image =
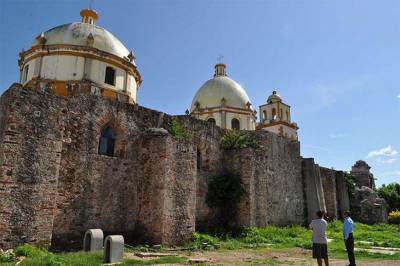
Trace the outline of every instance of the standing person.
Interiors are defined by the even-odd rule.
[[[325,265],[325,266],[329,266],[327,246],[327,238],[326,233],[327,223],[323,218],[323,212],[321,211],[317,211],[316,214],[316,219],[312,220],[311,224],[309,225],[312,230],[313,230],[312,238],[313,242],[313,250],[312,252],[313,258],[316,258],[319,266],[322,266],[322,259],[324,259]]]
[[[354,238],[353,234],[354,230],[354,225],[353,221],[350,217],[350,212],[345,210],[344,215],[343,234],[348,257],[350,263],[349,266],[356,266],[354,252]]]

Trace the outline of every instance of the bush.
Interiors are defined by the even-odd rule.
[[[193,136],[193,134],[184,128],[179,122],[177,118],[173,118],[169,126],[169,130],[171,134],[172,135],[178,139],[183,140],[191,140]]]
[[[234,149],[251,148],[256,148],[260,147],[258,141],[247,133],[234,130],[227,130],[222,138],[221,142],[221,146],[223,149],[230,150]]]
[[[394,211],[392,211],[389,213],[388,222],[392,224],[400,224],[400,211],[398,210]]]
[[[378,193],[379,197],[384,198],[389,206],[389,211],[391,211],[400,210],[400,184],[398,183],[392,183],[388,185],[383,185],[378,189]]]

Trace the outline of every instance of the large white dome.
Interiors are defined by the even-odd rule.
[[[58,26],[44,32],[44,37],[46,40],[45,45],[64,45],[87,46],[87,39],[90,33],[91,33],[94,39],[93,47],[117,56],[123,58],[128,56],[130,52],[115,36],[105,29],[101,27],[92,24],[79,22],[75,22]],[[36,40],[34,45],[38,45],[40,41]]]
[[[197,92],[192,102],[191,110],[194,111],[197,101],[200,105],[200,108],[204,108],[217,107],[221,106],[221,102],[224,97],[225,101],[225,105],[228,107],[232,107],[244,109],[247,108],[247,104],[250,102],[249,98],[247,94],[241,85],[226,76],[217,76],[212,79],[208,80],[204,85],[203,84]]]

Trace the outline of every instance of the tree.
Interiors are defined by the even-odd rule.
[[[389,211],[391,211],[400,210],[400,184],[398,183],[390,183],[392,184],[384,185],[378,189],[378,193],[379,197],[384,198],[388,204],[389,206]]]

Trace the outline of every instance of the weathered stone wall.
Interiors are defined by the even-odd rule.
[[[290,224],[300,224],[304,223],[305,212],[304,207],[304,199],[301,169],[301,160],[298,142],[287,140],[267,131],[250,132],[248,133],[254,135],[260,142],[260,149],[245,149],[237,151],[226,151],[224,156],[224,166],[228,172],[236,173],[240,175],[248,193],[239,205],[238,225],[245,226],[265,226],[268,224],[285,225]]]
[[[348,211],[350,210],[350,206],[349,195],[343,171],[336,171],[336,192],[338,204],[338,218],[342,220],[343,216],[344,211]]]
[[[361,187],[362,188],[356,187],[350,204],[352,216],[355,220],[360,222],[369,224],[380,223],[386,223],[388,218],[387,208],[387,204],[385,200],[378,197],[377,193],[370,188],[365,186]]]
[[[335,170],[322,167],[320,167],[320,171],[323,188],[325,202],[326,208],[326,213],[329,218],[333,219],[337,219],[338,217],[337,197],[336,194],[337,194],[336,187],[336,172]]]
[[[324,193],[320,171],[320,167],[315,163],[313,158],[306,158],[302,160],[302,170],[304,189],[305,197],[306,201],[307,217],[307,221],[310,222],[315,216],[316,211],[321,210],[326,212],[325,198]]]
[[[59,114],[61,108],[66,102],[47,94],[41,93],[33,93],[29,90],[23,89],[18,84],[14,84],[1,98],[1,112],[0,177],[0,191],[1,195],[0,212],[0,247],[9,248],[25,242],[46,246],[50,244],[56,198],[57,181],[59,172],[60,156],[62,144],[62,118]]]

